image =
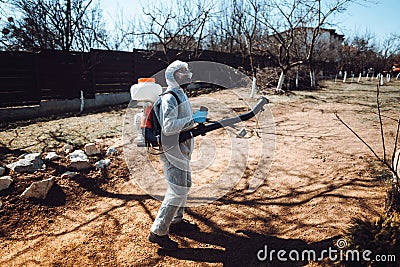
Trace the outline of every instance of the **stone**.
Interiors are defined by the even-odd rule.
[[[24,198],[38,198],[45,199],[52,186],[54,185],[55,179],[56,178],[52,177],[51,178],[37,182],[32,183],[22,194],[21,197]]]
[[[2,176],[4,177],[0,177],[0,191],[4,190],[9,188],[9,187],[13,181],[14,180],[10,177],[12,176]]]
[[[111,161],[110,159],[102,159],[95,163],[95,167],[98,169],[103,169],[109,165]]]
[[[5,168],[4,167],[0,167],[0,176],[4,175],[5,171]]]
[[[117,149],[113,147],[109,147],[106,152],[106,156],[108,156],[112,154],[117,153]]]
[[[43,162],[41,158],[40,159],[41,153],[30,153],[32,154],[27,154],[21,159],[16,162],[7,165],[7,167],[15,172],[25,173],[26,172],[30,172],[30,173],[34,172],[38,170],[42,170],[44,166],[43,167]]]
[[[62,150],[67,154],[69,154],[72,150],[73,152],[74,147],[73,146],[69,144],[66,144],[64,145]]]
[[[58,159],[61,157],[55,152],[50,152],[46,155],[45,160],[49,161],[53,161]]]
[[[87,156],[83,150],[76,150],[70,154],[69,155],[70,164],[69,164],[68,168],[73,169],[79,170],[83,170],[91,168],[92,166]]]
[[[92,143],[89,143],[84,146],[84,150],[86,154],[86,155],[90,156],[98,154],[100,154],[100,150],[97,148],[96,144]]]
[[[246,136],[247,132],[245,128],[242,128],[237,134],[237,136],[242,138]]]
[[[68,171],[64,173],[61,175],[61,178],[66,179],[70,178],[69,179],[73,178],[77,175],[79,174],[76,172],[72,172]]]
[[[27,155],[30,153],[25,153],[21,154],[18,158],[18,159],[22,159]]]

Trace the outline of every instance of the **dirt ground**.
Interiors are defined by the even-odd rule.
[[[3,125],[0,135],[0,165],[6,165],[25,152],[39,152],[58,151],[66,143],[73,144],[76,149],[89,142],[94,142],[101,147],[102,155],[90,158],[93,162],[103,157],[107,148],[113,145],[119,153],[106,157],[112,160],[105,173],[94,169],[82,172],[72,179],[61,179],[61,174],[66,171],[67,161],[63,158],[47,165],[46,170],[28,174],[9,173],[15,181],[10,188],[0,193],[0,200],[4,206],[0,209],[0,266],[296,266],[329,266],[334,264],[326,261],[282,263],[276,260],[260,262],[257,258],[258,251],[266,246],[270,249],[300,250],[311,249],[318,251],[333,247],[354,216],[377,217],[384,207],[388,174],[360,141],[335,118],[334,111],[377,151],[382,154],[380,130],[376,107],[376,83],[349,84],[326,82],[319,91],[297,91],[287,95],[267,95],[276,127],[274,149],[271,170],[267,173],[269,166],[256,163],[260,156],[255,148],[251,148],[241,179],[225,196],[205,205],[187,208],[186,218],[198,222],[200,232],[171,235],[180,245],[180,249],[174,252],[163,251],[147,241],[147,234],[161,203],[144,192],[135,182],[134,177],[150,177],[143,154],[138,156],[137,163],[126,161],[123,149],[122,131],[126,108],[117,107],[104,112]],[[390,85],[381,87],[382,107],[386,141],[390,153],[395,133],[395,122],[400,110],[400,82],[394,80]],[[45,200],[22,200],[18,197],[30,182],[56,176],[56,183]],[[229,115],[229,110],[243,112],[248,108],[236,93],[226,90],[206,95],[227,104],[228,109],[223,112],[215,111],[209,116],[220,118]],[[225,158],[216,156],[216,165],[203,170],[201,183],[211,182],[226,163]],[[265,181],[253,192],[247,190],[246,180],[259,169],[266,169]],[[230,146],[215,147],[216,155],[230,155]],[[254,135],[249,139],[252,146],[261,142],[258,136]],[[194,157],[198,157],[200,141],[196,141]],[[206,136],[222,137],[224,132],[217,132]],[[256,121],[250,121],[245,126],[248,131]]]

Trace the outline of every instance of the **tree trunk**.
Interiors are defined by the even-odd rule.
[[[65,49],[66,51],[70,51],[71,50],[72,38],[70,38],[72,34],[71,27],[72,22],[71,21],[71,0],[67,0],[66,3],[66,22],[65,41]]]
[[[256,79],[256,77],[253,77],[251,92],[250,97],[253,98],[254,98],[255,94],[257,90]]]
[[[310,70],[309,74],[310,76],[310,86],[311,88],[315,87],[315,75],[314,71]]]
[[[281,92],[282,90],[283,83],[285,78],[285,72],[283,71],[282,70],[280,76],[276,90],[277,92]]]

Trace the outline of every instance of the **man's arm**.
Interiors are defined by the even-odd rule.
[[[191,109],[184,113],[190,114],[188,117],[178,118],[178,102],[171,94],[163,96],[161,107],[163,115],[162,128],[163,134],[167,136],[178,134],[182,131],[192,127],[194,123],[191,114]],[[190,106],[182,102],[183,107]]]

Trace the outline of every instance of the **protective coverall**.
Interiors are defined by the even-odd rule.
[[[164,173],[168,186],[165,196],[154,222],[150,230],[156,234],[162,236],[167,234],[171,223],[176,223],[181,221],[183,217],[184,209],[191,184],[190,161],[193,150],[194,142],[193,138],[181,143],[178,142],[178,137],[180,132],[193,126],[192,109],[187,96],[177,82],[174,75],[178,75],[182,72],[190,73],[188,67],[187,63],[180,61],[175,61],[168,66],[165,73],[166,80],[168,87],[166,91],[173,91],[179,98],[179,105],[175,97],[170,93],[164,93],[161,97],[161,104],[160,111],[155,113],[159,115],[159,121],[162,127],[162,140],[164,153],[160,156],[164,164]],[[169,139],[165,143],[163,139]]]

